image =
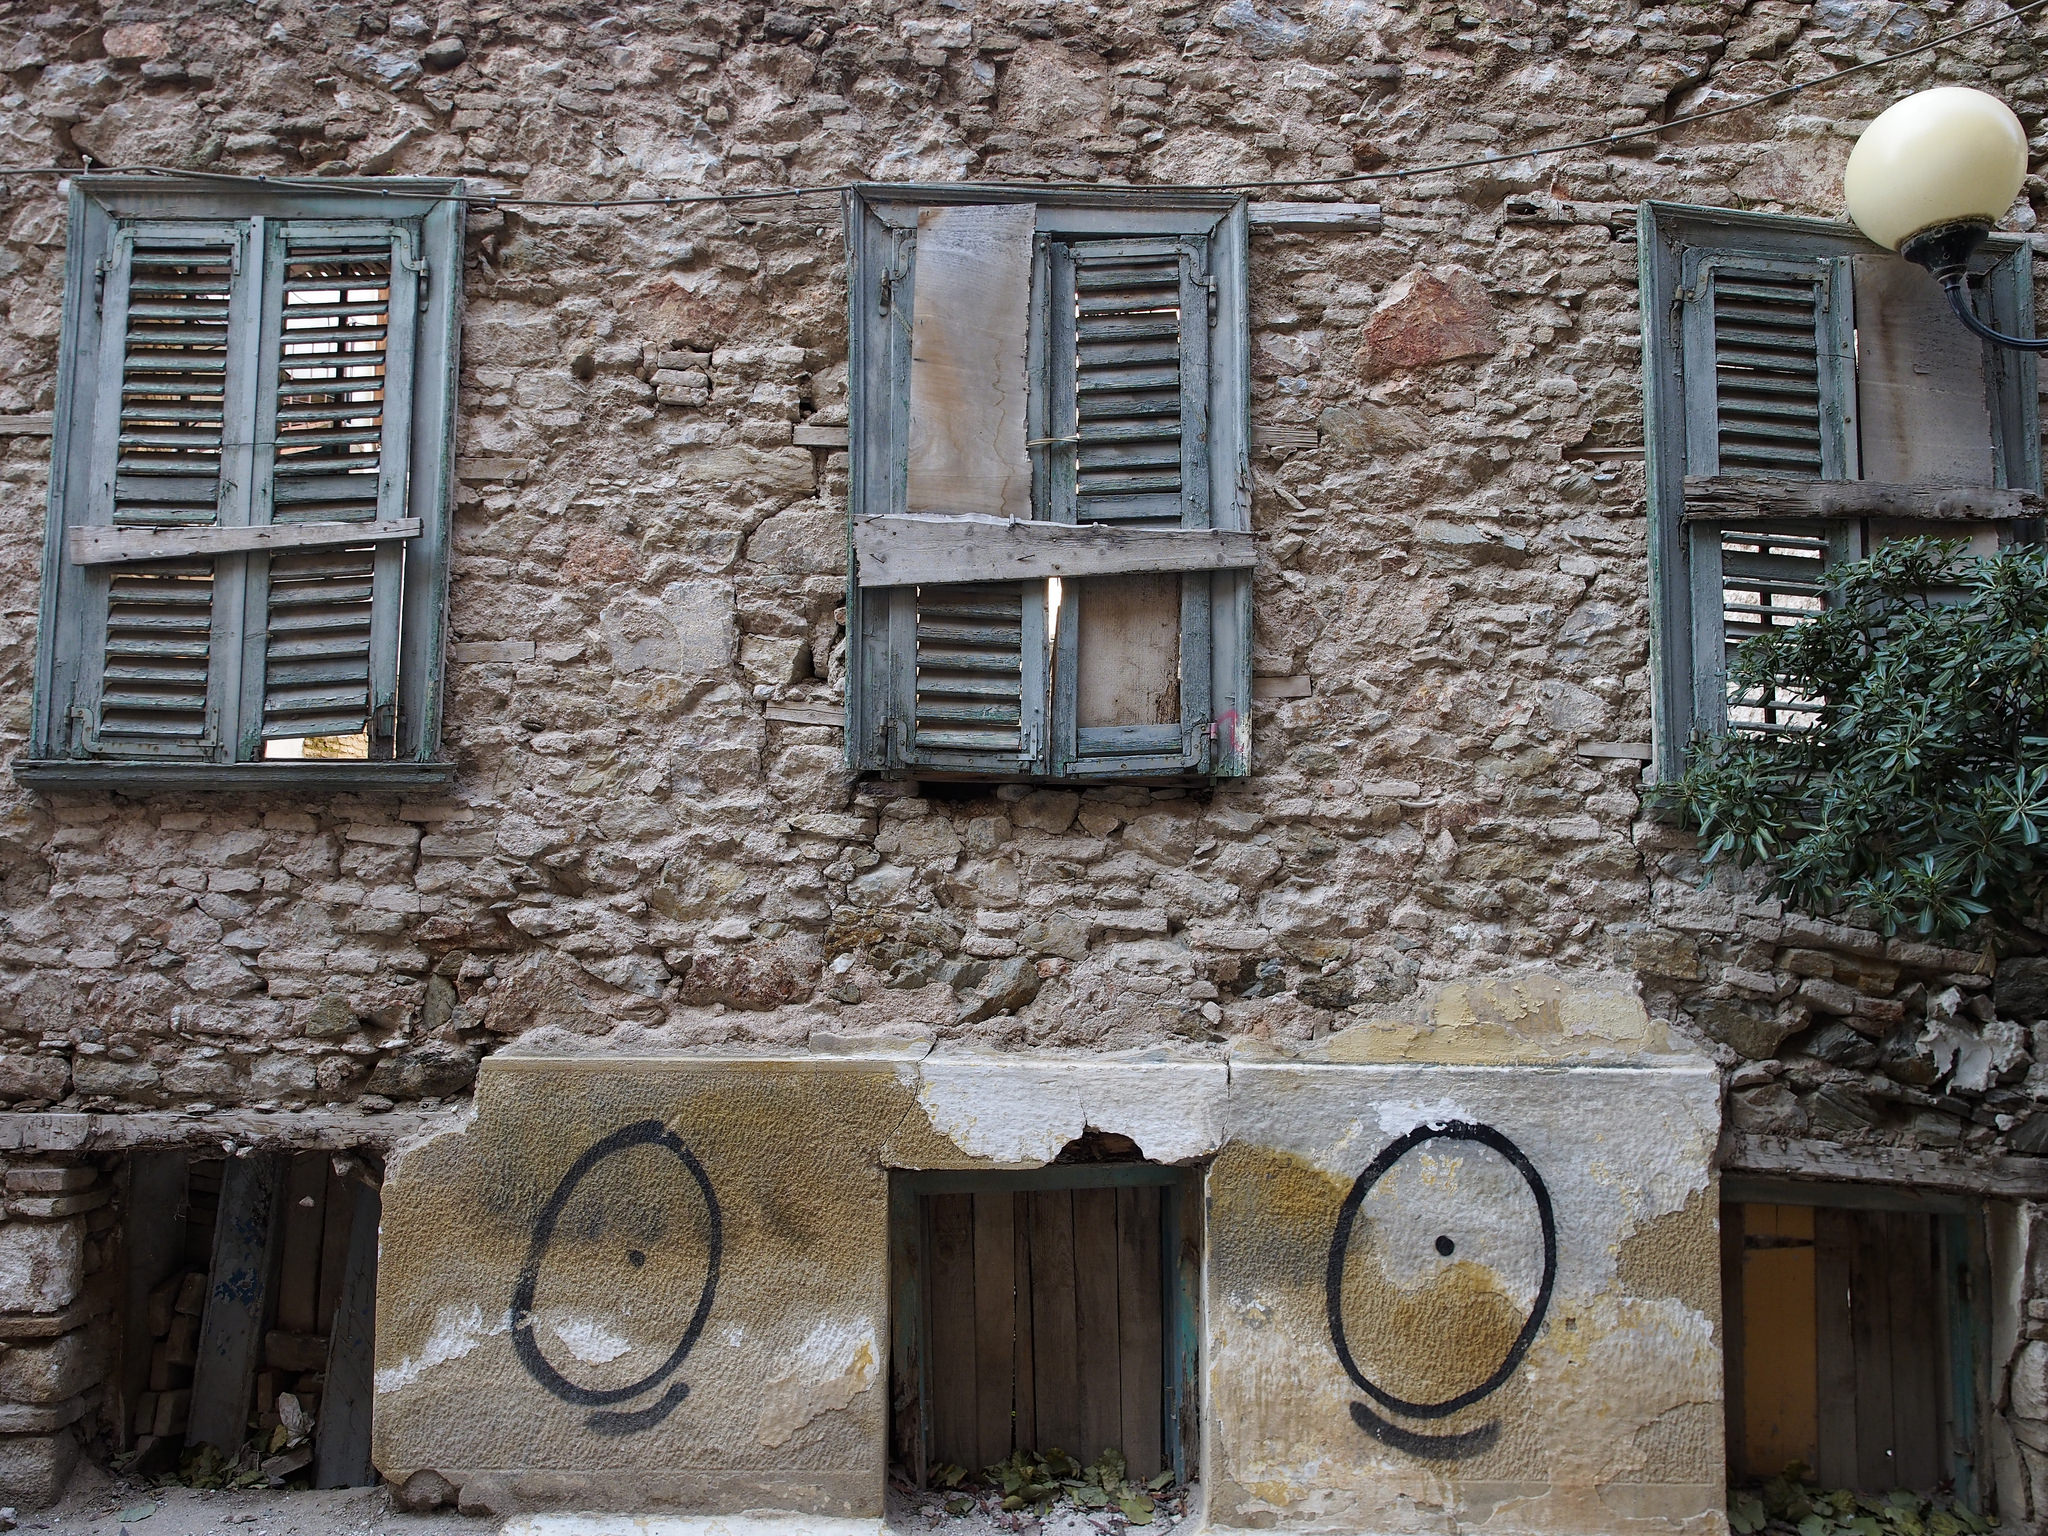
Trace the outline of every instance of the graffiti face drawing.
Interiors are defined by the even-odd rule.
[[[659,1424],[687,1397],[689,1385],[674,1378],[703,1331],[715,1297],[722,1249],[722,1219],[712,1185],[695,1155],[660,1120],[645,1120],[612,1132],[580,1156],[557,1185],[536,1220],[511,1305],[513,1348],[527,1372],[559,1400],[591,1408],[585,1427],[602,1436],[632,1434]],[[591,1317],[555,1300],[555,1293],[588,1294],[595,1289],[608,1297],[604,1316]],[[676,1299],[693,1297],[694,1309],[676,1336]]]
[[[1556,1230],[1549,1192],[1539,1173],[1513,1141],[1488,1125],[1451,1121],[1417,1128],[1389,1143],[1357,1178],[1339,1213],[1328,1257],[1326,1294],[1331,1342],[1348,1377],[1377,1407],[1354,1401],[1350,1412],[1361,1429],[1386,1445],[1423,1459],[1450,1460],[1482,1454],[1498,1440],[1498,1419],[1460,1430],[1431,1432],[1397,1420],[1433,1424],[1488,1398],[1512,1377],[1544,1322],[1556,1277]]]

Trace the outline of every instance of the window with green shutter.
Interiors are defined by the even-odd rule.
[[[1025,193],[1013,188],[868,186],[850,195],[852,442],[848,755],[855,769],[930,778],[1199,780],[1249,771],[1250,607],[1244,203],[1222,195]]]
[[[310,190],[227,188],[217,181],[83,176],[72,181],[70,246],[47,535],[34,734],[16,777],[47,786],[119,785],[401,787],[446,779],[438,748],[462,228],[459,183],[398,181]]]
[[[1650,540],[1656,774],[1675,778],[1696,733],[1802,730],[1825,703],[1780,691],[1731,695],[1727,659],[1744,637],[1797,624],[1821,607],[1826,568],[1887,538],[1926,533],[1969,538],[1983,548],[2038,535],[2040,471],[2035,362],[2030,355],[1986,347],[1955,322],[1938,287],[1922,270],[1866,242],[1844,223],[1652,203],[1642,207],[1640,253]],[[1997,236],[1976,256],[1970,287],[1981,314],[2007,332],[2031,332],[2031,274],[2024,239]]]

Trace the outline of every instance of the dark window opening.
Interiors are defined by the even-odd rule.
[[[1981,1507],[1989,1482],[1978,1475],[1984,1279],[1980,1222],[1962,1203],[1927,1198],[1906,1209],[1809,1203],[1820,1191],[1731,1182],[1725,1192],[1759,1196],[1722,1205],[1722,1230],[1729,1471],[1731,1484],[1758,1483],[1797,1467],[1817,1486],[1875,1496],[1901,1489]]]
[[[1200,1228],[1200,1172],[1120,1160],[1123,1138],[1097,1137],[1048,1168],[1016,1173],[892,1173],[892,1455],[906,1477],[922,1486],[938,1467],[962,1467],[971,1477],[1021,1451],[1043,1454],[1057,1448],[1085,1466],[1112,1449],[1123,1456],[1134,1484],[1170,1471],[1182,1483],[1194,1476],[1197,1427],[1196,1356]]]
[[[349,1487],[374,1483],[369,1454],[380,1165],[364,1153],[300,1152],[203,1159],[173,1150],[133,1153],[128,1169],[125,1299],[114,1423],[129,1465],[140,1471],[179,1474],[210,1485]]]

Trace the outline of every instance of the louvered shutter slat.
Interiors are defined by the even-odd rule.
[[[1181,257],[1170,252],[1125,262],[1077,262],[1073,267],[1073,357],[1077,450],[1075,521],[1083,522],[1153,520],[1178,526],[1181,521],[1181,356],[1182,352]]]
[[[1855,474],[1853,346],[1847,273],[1838,260],[1695,254],[1687,281],[1683,339],[1687,403],[1687,473],[1817,479],[1848,478]],[[1794,627],[1821,611],[1826,565],[1849,547],[1847,532],[1815,523],[1732,526],[1693,525],[1689,545],[1693,571],[1696,718],[1738,730],[1778,731],[1807,728],[1816,718],[1816,701],[1791,697],[1776,687],[1738,693],[1726,681],[1735,650],[1745,639]]]
[[[226,426],[247,399],[246,359],[236,353],[254,336],[254,294],[242,267],[247,225],[213,225],[211,231],[141,223],[119,233],[104,283],[104,366],[91,524],[146,528],[218,525],[247,504],[225,468],[247,445],[231,439]],[[214,559],[190,558],[126,564],[95,573],[83,684],[89,704],[85,749],[109,756],[208,757],[218,750],[220,710],[232,675],[231,591]]]
[[[268,480],[261,511],[274,523],[365,522],[404,515],[414,278],[403,258],[404,237],[377,225],[353,235],[288,224],[275,231],[268,259],[273,289],[265,336],[267,362],[260,416],[266,428]],[[301,741],[320,754],[389,756],[397,678],[397,627],[403,557],[400,545],[368,542],[259,556],[250,602],[261,622],[243,728],[252,756],[261,743]]]

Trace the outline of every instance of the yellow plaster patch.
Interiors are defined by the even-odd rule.
[[[1429,1024],[1388,1018],[1358,1024],[1332,1035],[1313,1055],[1320,1060],[1344,1064],[1420,1062],[1454,1065],[1508,1065],[1664,1055],[1673,1051],[1667,1028],[1649,1017],[1638,998],[1628,990],[1575,987],[1545,973],[1446,984],[1436,996]]]

